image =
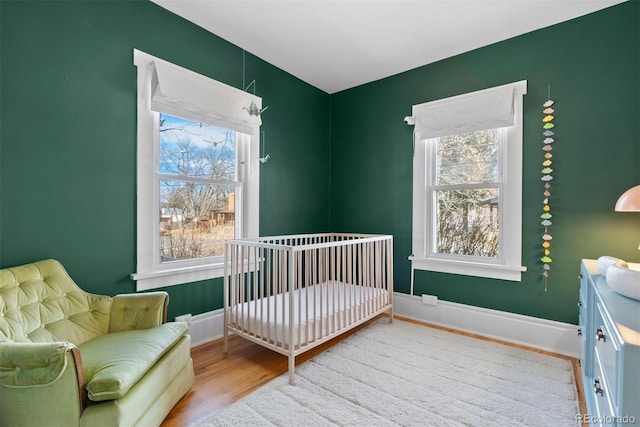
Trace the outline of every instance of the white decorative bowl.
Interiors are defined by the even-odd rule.
[[[640,300],[640,270],[632,269],[623,261],[620,261],[608,267],[606,274],[607,284],[615,291],[620,294],[633,299]]]
[[[600,275],[605,276],[608,269],[611,265],[615,264],[620,261],[624,262],[623,260],[614,257],[608,256],[602,256],[598,258],[597,263],[597,269]],[[624,267],[627,267],[625,262]]]

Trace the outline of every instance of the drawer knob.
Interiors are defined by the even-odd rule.
[[[595,378],[594,381],[593,389],[595,394],[598,395],[599,393],[602,397],[604,395],[604,391],[600,383],[600,379],[599,378]]]
[[[579,300],[577,304],[579,308],[580,306],[580,309],[583,305],[582,301]]]
[[[580,328],[577,329],[577,334],[578,336],[582,336],[582,329]]]
[[[581,279],[579,280],[583,279],[583,275],[581,273],[578,275],[578,279]]]
[[[605,342],[606,342],[606,337],[603,331],[602,327],[598,327],[596,331],[596,338],[598,341],[601,340]]]

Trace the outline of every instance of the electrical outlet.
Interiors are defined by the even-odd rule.
[[[422,295],[422,303],[426,305],[429,305],[436,306],[438,302],[438,297],[433,295],[423,294]]]
[[[179,316],[175,316],[175,321],[183,321],[190,325],[192,320],[192,316],[190,313]]]

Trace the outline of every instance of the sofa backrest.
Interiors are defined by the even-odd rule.
[[[79,345],[97,336],[107,334],[112,299],[107,296],[89,294],[80,289],[69,276],[63,266],[57,260],[44,260],[29,264],[0,270],[0,341],[27,342],[52,342],[63,341]]]

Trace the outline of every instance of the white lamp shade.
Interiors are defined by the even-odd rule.
[[[630,212],[640,212],[640,185],[631,188],[621,195],[617,202],[615,206],[615,211]]]

